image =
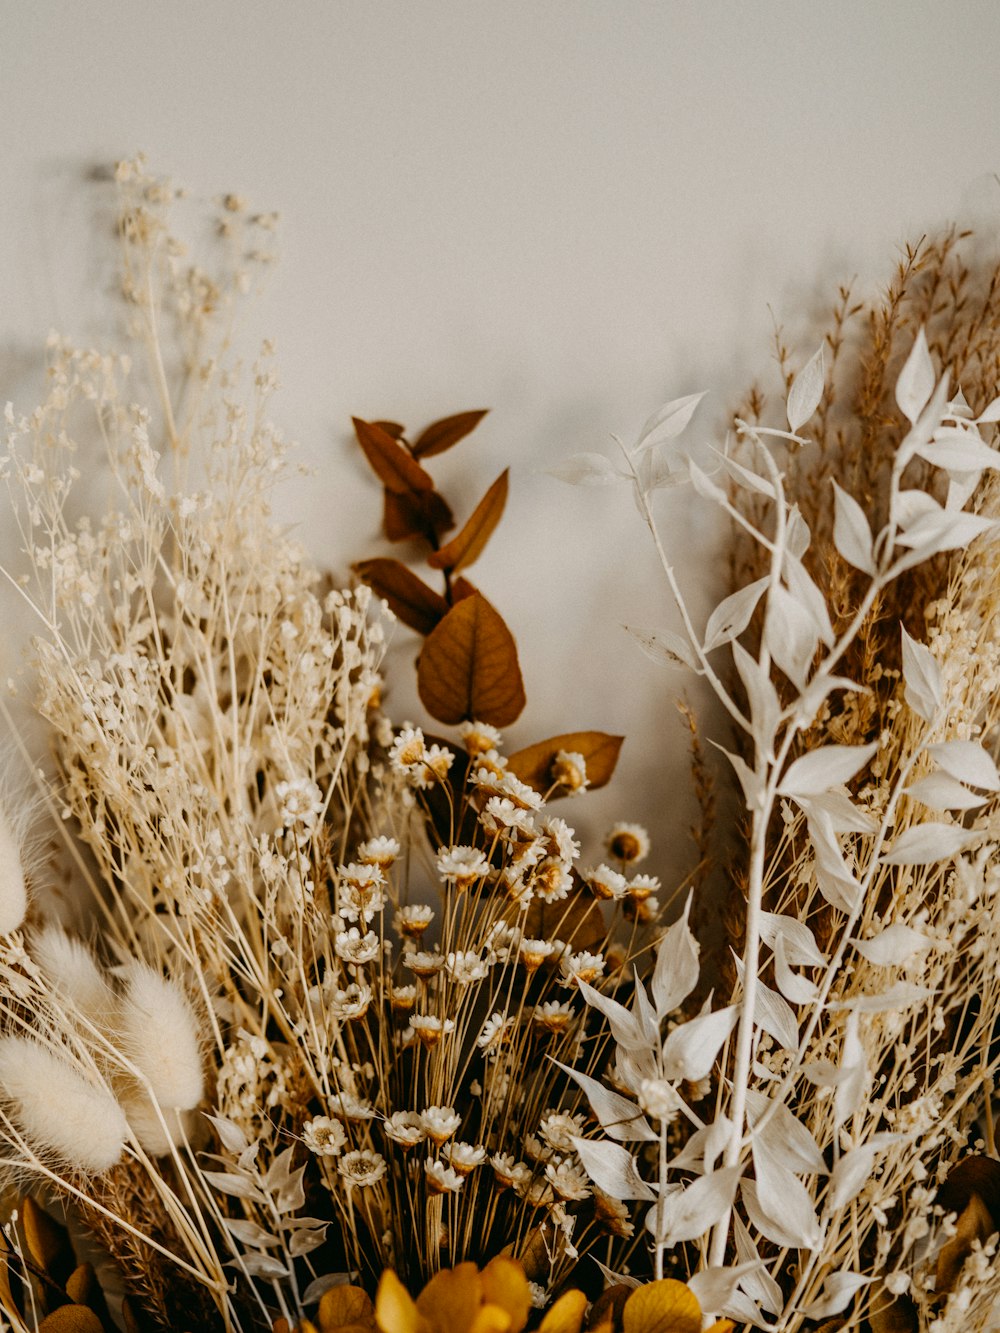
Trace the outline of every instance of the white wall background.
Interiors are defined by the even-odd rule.
[[[254,333],[276,338],[284,386],[276,413],[320,475],[287,494],[286,504],[319,560],[338,568],[377,550],[378,496],[349,439],[349,416],[392,416],[416,426],[456,410],[487,405],[493,413],[465,448],[439,460],[442,480],[461,498],[460,518],[505,464],[513,466],[510,511],[473,577],[508,618],[519,640],[529,702],[511,744],[588,725],[629,735],[616,787],[571,809],[596,834],[613,815],[647,821],[657,838],[656,870],[674,864],[687,818],[685,755],[670,701],[676,685],[631,647],[619,624],[668,622],[669,607],[628,495],[565,488],[537,471],[574,450],[602,448],[610,432],[630,433],[663,399],[706,387],[715,391],[699,422],[704,437],[748,376],[768,372],[772,310],[791,327],[841,280],[857,275],[861,289],[887,271],[897,244],[947,219],[998,218],[1000,147],[995,81],[1000,9],[992,0],[839,0],[835,5],[796,0],[502,0],[175,0],[161,5],[112,0],[0,0],[0,396],[27,408],[40,345],[51,326],[91,339],[110,328],[92,169],[142,148],[153,166],[209,196],[231,189],[283,214],[282,263],[254,317]],[[703,611],[722,573],[710,515],[701,503],[665,504],[663,515]],[[407,662],[417,642],[403,629],[392,704],[398,716],[417,713]]]

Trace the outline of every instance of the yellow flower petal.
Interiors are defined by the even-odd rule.
[[[542,1320],[538,1333],[579,1333],[588,1303],[586,1295],[580,1290],[571,1290],[564,1293],[549,1309]]]
[[[417,1298],[417,1309],[437,1333],[468,1333],[483,1301],[483,1287],[480,1274],[475,1263],[465,1262],[449,1270],[442,1270],[433,1276]]]
[[[485,1304],[480,1307],[469,1328],[468,1333],[510,1333],[511,1325],[510,1313],[498,1305],[492,1304]]]
[[[375,1310],[375,1321],[382,1333],[428,1333],[428,1323],[394,1272],[387,1270],[383,1273],[376,1295]]]
[[[623,1333],[701,1333],[701,1309],[698,1300],[684,1283],[671,1279],[665,1279],[648,1283],[636,1289],[626,1302],[623,1311]]]
[[[340,1285],[327,1290],[320,1299],[317,1315],[317,1323],[322,1333],[330,1333],[350,1326],[375,1327],[375,1311],[369,1296],[362,1288],[345,1285]]]
[[[509,1258],[497,1256],[483,1269],[481,1275],[484,1302],[501,1307],[510,1316],[509,1333],[521,1333],[527,1322],[531,1308],[531,1297],[527,1279],[521,1264]]]

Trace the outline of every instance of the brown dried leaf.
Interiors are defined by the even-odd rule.
[[[409,451],[378,425],[356,418],[352,418],[357,438],[372,468],[388,490],[398,494],[403,494],[414,491],[429,491],[434,489],[432,477],[414,460]]]
[[[83,1263],[76,1268],[67,1280],[65,1288],[67,1294],[72,1302],[82,1305],[93,1306],[93,1297],[100,1292],[93,1266],[89,1263]]]
[[[919,1333],[919,1320],[916,1307],[911,1298],[905,1295],[896,1298],[883,1287],[879,1293],[870,1300],[867,1317],[872,1333]]]
[[[962,1214],[973,1194],[977,1195],[989,1209],[996,1223],[1000,1226],[1000,1162],[984,1155],[976,1154],[965,1158],[951,1168],[945,1181],[939,1188],[935,1201],[947,1211]]]
[[[530,903],[523,927],[525,936],[532,939],[559,938],[571,946],[574,952],[591,949],[606,936],[607,927],[599,904],[574,870],[573,875],[573,888],[567,898],[549,904],[537,897]]]
[[[618,1284],[607,1288],[595,1299],[588,1317],[588,1330],[595,1330],[606,1325],[612,1328],[621,1328],[623,1306],[635,1288],[622,1284]]]
[[[503,513],[508,493],[509,469],[505,469],[488,490],[462,529],[445,545],[428,557],[428,564],[432,567],[454,573],[472,564],[480,555]]]
[[[984,1243],[997,1229],[989,1209],[978,1194],[972,1193],[968,1203],[958,1218],[955,1235],[944,1245],[938,1256],[936,1268],[935,1295],[942,1295],[953,1291],[965,1261],[970,1254],[974,1242]]]
[[[144,1333],[145,1325],[142,1319],[141,1308],[133,1298],[127,1295],[122,1300],[121,1308],[122,1322],[126,1333]],[[275,1322],[274,1333],[287,1333],[287,1330],[279,1330],[277,1326],[280,1320]]]
[[[454,519],[448,504],[436,490],[412,491],[399,494],[386,488],[384,492],[383,527],[387,539],[394,542],[422,536],[432,547],[443,534],[454,526]]]
[[[376,558],[360,562],[353,567],[359,578],[388,603],[390,608],[399,619],[423,635],[429,635],[450,611],[444,598],[429,587],[405,565],[398,561],[386,558]]]
[[[671,1279],[648,1282],[635,1290],[625,1303],[623,1310],[623,1333],[701,1333],[701,1309],[697,1298],[684,1283]]]
[[[487,409],[463,412],[440,420],[429,425],[412,445],[413,456],[418,458],[432,456],[450,448],[474,430],[487,413]]]
[[[344,1285],[338,1285],[325,1292],[320,1300],[317,1313],[317,1322],[321,1333],[332,1333],[336,1330],[348,1327],[373,1330],[375,1326],[375,1309],[370,1297],[362,1288]]]
[[[70,1303],[60,1306],[45,1317],[38,1326],[38,1333],[104,1333],[103,1325],[99,1317],[87,1306]]]
[[[597,788],[606,784],[614,772],[624,737],[596,731],[586,731],[555,736],[519,751],[509,757],[508,768],[516,776],[542,794],[549,792],[552,786],[551,768],[557,753],[562,750],[581,753],[586,761],[589,788]],[[556,798],[560,793],[557,788],[551,795]]]
[[[481,1278],[477,1265],[470,1261],[457,1264],[454,1268],[440,1270],[432,1276],[417,1297],[417,1310],[431,1325],[442,1333],[470,1329],[482,1303],[483,1291]]]
[[[500,727],[513,723],[524,707],[525,697],[515,642],[502,617],[481,594],[475,594],[454,605],[428,636],[418,659],[418,690],[421,700],[432,716],[448,724],[475,719]]]
[[[453,605],[464,598],[475,595],[479,590],[465,578],[460,576],[451,584],[451,596]]]
[[[62,1286],[68,1276],[76,1267],[75,1258],[67,1230],[57,1222],[29,1195],[24,1197],[21,1204],[21,1220],[25,1243],[29,1256],[40,1269]]]

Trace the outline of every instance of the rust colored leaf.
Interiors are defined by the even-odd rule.
[[[448,504],[436,490],[413,491],[400,494],[386,488],[384,492],[383,524],[386,537],[393,542],[415,537],[423,537],[432,547],[439,541],[442,535],[454,526],[454,519]]]
[[[350,1328],[375,1330],[375,1307],[366,1291],[357,1287],[342,1285],[327,1290],[321,1298],[317,1313],[317,1323],[322,1333],[335,1333],[338,1329]]]
[[[352,418],[357,438],[371,466],[387,489],[397,494],[433,490],[433,481],[429,474],[418,464],[407,449],[377,425],[357,418]]]
[[[431,1277],[418,1296],[416,1303],[418,1311],[439,1333],[448,1333],[452,1330],[469,1330],[482,1303],[482,1281],[475,1262],[463,1262],[451,1269],[441,1269]]]
[[[623,1333],[701,1333],[701,1309],[698,1300],[684,1283],[671,1279],[665,1279],[644,1284],[633,1292],[623,1307]]]
[[[606,1327],[610,1329],[621,1327],[622,1311],[625,1303],[634,1288],[622,1284],[618,1284],[605,1289],[595,1300],[588,1316],[588,1330],[592,1333],[597,1329]]]
[[[379,420],[369,423],[378,428],[398,441],[403,441],[405,436],[405,427],[399,423],[386,420]]]
[[[89,1263],[85,1263],[78,1266],[67,1280],[65,1290],[71,1301],[77,1304],[93,1306],[93,1296],[101,1291],[97,1285],[94,1267]]]
[[[429,635],[450,611],[444,598],[429,587],[405,565],[398,561],[386,558],[376,558],[360,562],[353,567],[359,578],[388,603],[390,608],[403,622],[424,635]]]
[[[507,498],[509,469],[505,469],[489,489],[461,530],[445,545],[428,557],[428,564],[435,568],[456,572],[471,565],[480,555],[503,513]]]
[[[465,598],[476,594],[479,590],[465,578],[461,576],[451,584],[451,595],[453,604]]]
[[[104,1333],[101,1321],[97,1314],[86,1306],[69,1303],[61,1306],[52,1311],[38,1326],[38,1333]]]
[[[425,429],[413,444],[412,453],[417,458],[432,456],[441,453],[450,448],[474,430],[487,413],[488,409],[463,412],[434,422]]]
[[[430,633],[418,658],[418,692],[423,703],[433,717],[448,724],[474,719],[500,727],[511,724],[519,715],[526,702],[514,638],[501,616],[480,593],[459,601]]]
[[[955,1235],[942,1247],[937,1260],[935,1282],[935,1294],[945,1294],[953,1291],[965,1262],[971,1252],[974,1242],[984,1243],[996,1230],[990,1211],[978,1194],[973,1193],[957,1221]]]
[[[615,769],[624,737],[596,731],[586,731],[559,735],[537,743],[509,756],[508,768],[521,780],[543,794],[549,792],[553,785],[552,766],[558,751],[581,753],[586,761],[586,774],[590,788],[601,787],[609,781]],[[551,795],[556,798],[560,793],[558,787]]]

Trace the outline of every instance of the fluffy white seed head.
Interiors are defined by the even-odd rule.
[[[107,1087],[92,1081],[55,1052],[28,1038],[8,1036],[0,1038],[0,1094],[27,1140],[40,1155],[55,1154],[64,1165],[92,1174],[105,1172],[119,1161],[130,1130],[120,1105]]]
[[[22,856],[22,838],[16,825],[4,808],[0,805],[0,935],[5,935],[19,928],[23,922],[27,911],[28,899]]]
[[[191,1113],[169,1108],[158,1109],[148,1095],[142,1090],[135,1090],[121,1098],[123,1109],[132,1133],[146,1153],[153,1157],[167,1156],[174,1148],[183,1144],[185,1137],[189,1137]]]
[[[117,1035],[123,1053],[148,1081],[153,1095],[161,1107],[188,1110],[198,1105],[203,1095],[203,1068],[197,1019],[193,1008],[182,987],[145,964],[134,962],[124,970],[125,990],[119,1002]]]
[[[112,1012],[114,995],[87,945],[69,935],[58,925],[50,923],[32,937],[30,954],[41,969],[50,988],[66,1005],[100,1028],[106,1027]]]

